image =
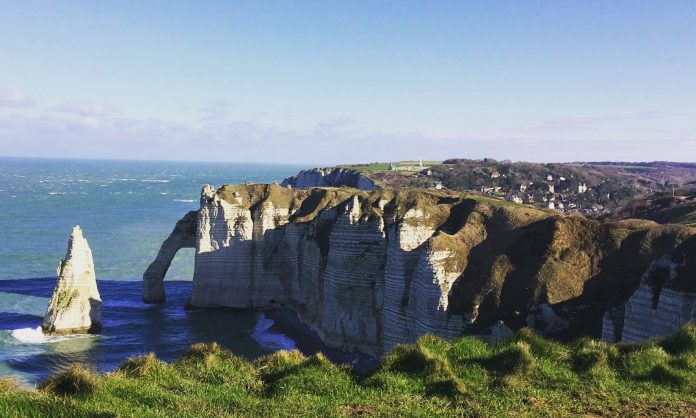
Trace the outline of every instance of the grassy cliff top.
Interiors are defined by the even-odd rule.
[[[35,391],[16,388],[9,380],[0,380],[0,416],[105,416],[169,417],[174,416],[310,416],[458,416],[516,417],[605,416],[684,417],[696,415],[696,326],[687,326],[669,338],[636,345],[612,345],[589,339],[582,339],[570,344],[562,344],[543,339],[526,330],[519,331],[510,339],[492,346],[474,337],[462,337],[449,342],[430,336],[421,337],[416,344],[400,346],[382,360],[377,370],[366,376],[356,376],[348,368],[334,365],[321,354],[306,357],[296,351],[280,351],[251,363],[214,344],[196,344],[176,362],[167,365],[152,354],[128,359],[116,372],[99,376],[77,366],[47,379]]]

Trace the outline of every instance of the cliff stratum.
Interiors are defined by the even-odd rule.
[[[696,228],[633,220],[605,223],[482,197],[423,190],[362,190],[341,188],[289,189],[276,185],[224,186],[216,190],[210,186],[203,187],[200,209],[181,220],[145,275],[144,299],[150,303],[165,300],[161,283],[177,248],[196,245],[195,269],[190,304],[197,307],[252,307],[289,306],[330,345],[381,356],[400,342],[412,342],[425,332],[448,338],[467,333],[483,333],[500,326],[500,320],[513,329],[528,326],[547,335],[570,338],[579,335],[603,335],[616,341],[668,334],[696,316]],[[653,318],[649,330],[643,330],[644,318]]]
[[[349,187],[364,190],[374,190],[376,187],[374,181],[362,174],[354,170],[341,168],[312,168],[314,169],[301,170],[297,175],[286,178],[280,185],[286,187],[299,188],[330,187]]]
[[[94,265],[91,250],[79,226],[75,226],[72,230],[65,259],[60,261],[57,268],[58,280],[47,309],[42,325],[43,332],[49,334],[65,334],[91,332],[98,332],[101,328],[101,299],[97,287]]]

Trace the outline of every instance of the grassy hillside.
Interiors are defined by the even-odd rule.
[[[690,226],[696,226],[696,195],[689,196],[661,196],[636,199],[630,202],[613,216],[613,218],[632,218],[653,220],[653,221],[664,224],[669,223],[680,224]]]
[[[22,390],[0,380],[0,416],[136,416],[140,417],[203,416],[485,416],[587,416],[638,416],[677,417],[696,416],[696,326],[687,326],[672,337],[639,345],[621,346],[585,339],[566,345],[545,340],[523,329],[511,339],[493,346],[471,336],[448,342],[427,335],[413,345],[398,347],[382,361],[380,367],[369,376],[357,377],[346,368],[334,366],[320,354],[307,358],[296,352],[278,352],[250,363],[215,345],[196,344],[178,361],[168,365],[151,355],[128,359],[115,373],[99,376],[77,367],[48,379],[36,390]]]

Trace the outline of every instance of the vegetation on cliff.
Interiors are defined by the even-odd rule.
[[[422,188],[440,185],[453,190],[464,191],[481,191],[491,195],[520,201],[541,207],[549,207],[549,198],[554,197],[554,205],[560,210],[595,215],[614,213],[635,198],[643,198],[658,193],[694,194],[696,179],[696,164],[668,162],[619,162],[540,163],[500,161],[491,158],[477,159],[466,159],[456,158],[443,161],[410,161],[344,165],[339,167],[363,176],[380,188]]]
[[[610,216],[609,219],[635,218],[652,220],[658,223],[664,224],[669,223],[680,224],[690,226],[696,226],[696,195],[688,196],[658,196],[638,198],[631,201],[618,211]]]
[[[0,416],[92,417],[141,416],[163,417],[180,416],[551,416],[642,416],[679,417],[696,415],[696,326],[688,325],[671,337],[635,345],[612,345],[589,339],[581,339],[569,344],[562,344],[541,338],[524,329],[508,340],[492,345],[473,337],[461,337],[450,342],[424,335],[416,344],[399,346],[382,360],[378,369],[366,376],[356,376],[347,367],[333,365],[321,353],[307,358],[296,351],[280,351],[250,363],[215,344],[196,344],[179,360],[170,364],[160,361],[152,354],[129,359],[114,373],[97,375],[77,366],[47,379],[35,390],[20,389],[7,380],[0,381]]]

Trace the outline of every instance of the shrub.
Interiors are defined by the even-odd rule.
[[[485,361],[486,367],[500,375],[507,375],[514,374],[526,371],[533,365],[534,359],[529,344],[523,341],[518,341],[513,344],[504,345],[495,353]]]
[[[649,344],[636,349],[637,350],[630,352],[621,358],[620,365],[621,371],[628,376],[639,379],[648,377],[653,371],[655,367],[663,365],[671,358],[660,346]]]
[[[5,392],[10,392],[8,391],[15,390],[19,386],[17,383],[16,379],[12,377],[0,377],[0,393]]]
[[[696,353],[696,324],[689,323],[674,334],[662,340],[659,344],[663,348],[669,353],[674,355],[686,353]]]
[[[39,384],[39,389],[44,391],[63,396],[68,395],[87,394],[93,392],[97,387],[99,383],[99,378],[82,366],[78,365],[72,365],[69,369],[53,376],[49,377]]]
[[[151,352],[145,355],[130,357],[117,369],[117,372],[133,378],[141,377],[149,375],[154,369],[165,364],[157,359],[154,353]]]

